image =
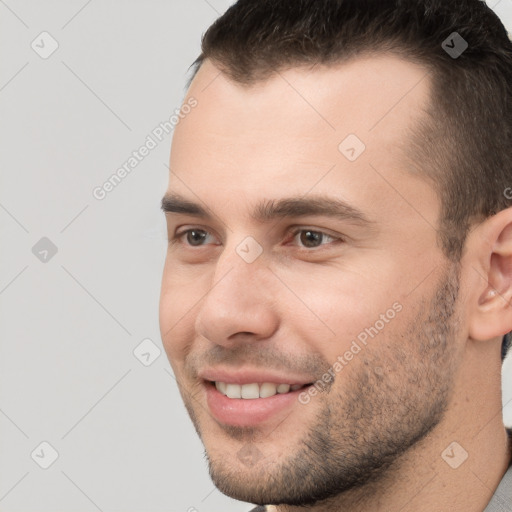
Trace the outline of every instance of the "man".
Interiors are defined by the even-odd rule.
[[[498,17],[482,1],[322,0],[240,0],[213,24],[203,38],[202,49],[184,104],[194,101],[176,128],[171,152],[169,188],[161,203],[166,215],[169,239],[160,300],[160,325],[163,341],[187,410],[205,446],[211,477],[222,493],[259,506],[254,511],[512,511],[511,441],[503,424],[501,396],[501,365],[512,323],[512,46]]]

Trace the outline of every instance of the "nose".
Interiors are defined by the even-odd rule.
[[[195,321],[196,333],[216,344],[231,348],[241,343],[248,343],[260,341],[271,337],[279,326],[279,318],[275,292],[276,280],[266,263],[263,255],[251,263],[246,262],[234,249],[226,247],[217,261],[210,285],[210,289],[200,304]]]

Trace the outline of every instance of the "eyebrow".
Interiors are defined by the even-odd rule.
[[[351,221],[363,225],[371,225],[376,223],[366,217],[364,213],[340,199],[316,195],[316,196],[284,198],[276,200],[265,200],[258,204],[251,214],[251,218],[255,221],[262,223],[289,217],[316,216],[332,217],[344,221]],[[211,220],[214,216],[204,207],[176,193],[166,193],[162,199],[161,208],[165,213],[184,214],[203,218]]]

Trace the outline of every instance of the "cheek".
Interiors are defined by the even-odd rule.
[[[340,270],[329,268],[315,274],[307,279],[289,276],[288,281],[295,284],[289,287],[294,291],[295,298],[292,294],[282,294],[281,298],[288,303],[287,312],[302,324],[331,338],[348,337],[356,335],[369,324],[373,322],[392,305],[391,294],[387,292],[382,283],[374,287],[374,280],[368,276],[364,276],[353,271]]]
[[[319,352],[332,366],[339,356],[347,355],[347,362],[358,358],[368,352],[371,344],[375,351],[400,324],[399,318],[403,309],[400,291],[394,286],[391,272],[383,274],[388,282],[383,282],[382,274],[379,280],[369,272],[358,273],[354,270],[326,268],[312,277],[300,280],[289,278],[294,285],[292,289],[297,297],[282,294],[280,299],[287,301],[287,308],[283,312],[291,322],[296,333],[296,339],[301,340],[305,343],[304,350],[313,349]]]
[[[159,305],[159,322],[161,338],[168,357],[171,363],[183,360],[189,350],[190,340],[194,340],[193,325],[194,306],[197,302],[197,298],[192,293],[191,288],[179,283],[170,275],[166,272],[164,272],[161,289]]]

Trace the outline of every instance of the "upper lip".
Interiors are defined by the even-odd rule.
[[[232,383],[241,385],[255,383],[272,383],[279,384],[301,385],[313,383],[315,379],[302,376],[295,374],[286,374],[268,370],[246,369],[231,369],[216,367],[218,368],[204,368],[198,374],[199,377],[205,380],[216,382]]]

